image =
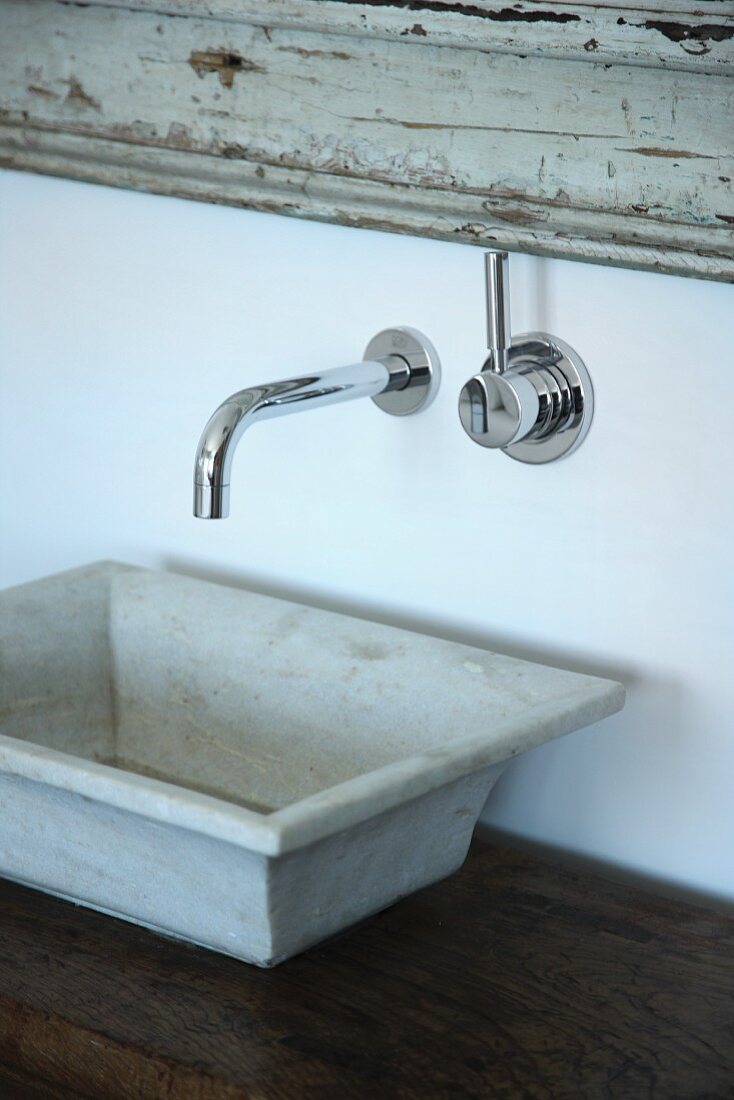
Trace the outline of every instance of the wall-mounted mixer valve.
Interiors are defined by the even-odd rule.
[[[546,463],[567,455],[579,446],[588,432],[593,412],[593,391],[589,375],[580,357],[562,340],[542,332],[532,332],[511,338],[508,271],[509,261],[507,252],[491,251],[486,253],[487,339],[489,354],[480,372],[470,379],[462,389],[459,402],[459,415],[464,429],[473,440],[485,447],[501,449],[512,458],[532,464]]]

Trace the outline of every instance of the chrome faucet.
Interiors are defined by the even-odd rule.
[[[353,365],[246,388],[232,395],[218,407],[207,423],[198,445],[194,473],[194,516],[205,519],[220,519],[228,516],[231,465],[235,449],[244,431],[255,422],[362,397],[370,397],[384,411],[392,415],[407,415],[426,408],[434,398],[440,383],[440,362],[431,342],[418,331],[406,326],[381,331],[368,343],[363,361]]]
[[[469,437],[484,447],[499,449],[516,460],[532,464],[544,464],[570,454],[578,448],[588,433],[593,414],[593,389],[589,373],[579,355],[561,339],[543,332],[532,332],[512,337],[510,319],[509,262],[508,253],[494,250],[485,254],[488,356],[479,372],[462,387],[459,404],[460,420]]]

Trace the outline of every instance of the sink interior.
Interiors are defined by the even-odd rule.
[[[483,722],[501,723],[554,696],[563,697],[576,677],[549,668],[547,684],[537,666],[283,601],[175,576],[105,562],[2,593],[0,628],[0,732],[79,757],[202,792],[266,814],[359,775],[476,733],[478,685],[484,699]],[[420,668],[421,688],[412,689]]]
[[[374,708],[360,667],[382,662],[390,655],[384,643],[346,636],[334,643],[348,619],[277,600],[181,578],[103,564],[4,593],[0,733],[100,763],[209,794],[264,814],[414,752],[417,740],[429,748],[434,742],[413,725],[358,736],[365,712]],[[327,619],[323,654],[304,648],[303,619],[315,616]],[[404,651],[404,641],[397,637],[392,654]]]

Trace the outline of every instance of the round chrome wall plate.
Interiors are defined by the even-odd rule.
[[[408,365],[411,375],[403,388],[383,392],[371,398],[377,406],[391,415],[404,416],[423,410],[432,402],[440,386],[441,372],[439,357],[431,341],[418,330],[406,326],[384,329],[371,339],[365,350],[363,358],[370,361],[383,359],[392,356],[400,356]]]
[[[569,455],[582,443],[588,432],[593,418],[594,395],[591,380],[583,361],[571,347],[559,338],[540,332],[533,332],[514,337],[508,355],[509,365],[516,367],[525,363],[529,366],[540,368],[552,365],[564,375],[571,389],[573,408],[566,424],[547,438],[520,441],[503,448],[504,453],[521,462],[533,464],[544,464]]]

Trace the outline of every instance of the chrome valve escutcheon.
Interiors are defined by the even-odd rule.
[[[462,425],[469,436],[482,446],[501,449],[512,458],[531,464],[547,463],[569,454],[579,446],[588,432],[593,412],[593,389],[586,367],[576,352],[561,340],[545,333],[527,333],[511,339],[508,268],[509,258],[506,252],[491,251],[486,253],[487,339],[489,354],[480,372],[470,379],[462,389],[459,402],[459,413]]]

